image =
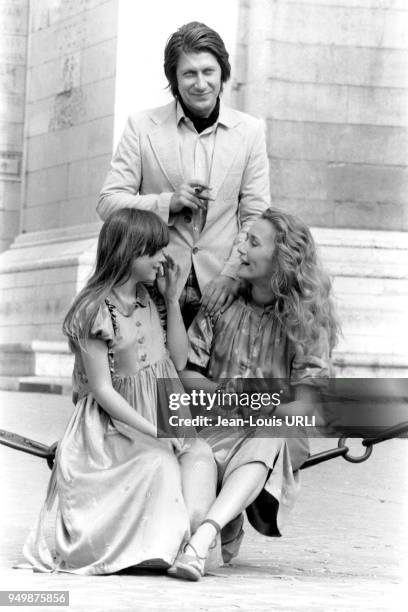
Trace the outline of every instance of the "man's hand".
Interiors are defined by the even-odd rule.
[[[177,213],[185,207],[189,207],[193,212],[202,209],[206,209],[208,201],[215,201],[206,192],[212,188],[198,180],[194,179],[182,184],[172,196],[170,202],[170,212]]]
[[[204,310],[204,314],[210,316],[219,311],[224,312],[229,306],[238,294],[239,290],[240,282],[238,279],[233,279],[223,275],[221,275],[207,284],[202,297],[201,304]]]

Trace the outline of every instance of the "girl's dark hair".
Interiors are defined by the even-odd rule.
[[[275,263],[275,271],[271,279],[272,289],[276,297],[275,308],[275,315],[281,323],[289,338],[304,348],[312,341],[318,340],[322,330],[326,332],[331,350],[335,346],[339,332],[339,328],[332,298],[332,291],[330,278],[321,265],[317,256],[315,242],[309,229],[303,221],[296,217],[277,209],[269,208],[260,216],[272,224],[276,232],[273,259]]]
[[[164,55],[164,71],[169,84],[169,87],[174,97],[179,96],[176,72],[179,58],[182,52],[191,53],[208,52],[215,56],[221,68],[221,82],[224,83],[230,78],[231,68],[229,61],[229,55],[222,39],[218,33],[204,24],[199,22],[194,21],[180,27],[176,32],[171,35],[166,44]]]
[[[63,325],[63,332],[71,339],[77,342],[89,338],[91,329],[99,309],[114,286],[125,282],[129,279],[132,263],[135,258],[145,255],[152,256],[159,250],[167,245],[169,241],[168,227],[159,216],[152,212],[130,208],[124,208],[112,213],[106,220],[101,229],[98,240],[95,270],[85,286],[75,299],[66,316]]]

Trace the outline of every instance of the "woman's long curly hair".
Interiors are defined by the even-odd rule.
[[[326,331],[331,349],[335,346],[339,332],[339,328],[333,304],[331,282],[328,275],[321,266],[317,256],[315,243],[309,228],[298,218],[277,209],[269,208],[260,216],[272,224],[276,233],[273,257],[275,264],[275,272],[271,279],[271,286],[275,296],[274,313],[290,340],[306,348],[309,343],[319,339],[322,329]]]
[[[79,343],[89,338],[92,326],[95,320],[97,313],[114,286],[122,284],[129,279],[133,262],[135,258],[146,255],[152,256],[160,249],[166,246],[169,241],[168,227],[159,216],[152,212],[130,208],[124,208],[112,213],[106,220],[101,229],[98,241],[95,269],[85,286],[76,297],[67,314],[63,324],[63,332],[72,340]]]

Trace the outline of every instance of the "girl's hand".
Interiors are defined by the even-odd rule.
[[[170,446],[172,451],[176,454],[181,451],[183,447],[181,441],[177,438],[167,438],[166,441]]]
[[[158,290],[166,301],[177,301],[180,295],[179,283],[178,283],[180,276],[180,267],[169,254],[165,254],[166,261],[162,264],[162,270],[158,273],[156,281]]]

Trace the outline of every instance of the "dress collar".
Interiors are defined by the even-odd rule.
[[[137,306],[146,307],[147,307],[149,300],[149,294],[146,288],[142,283],[138,283],[136,291],[136,302]]]

